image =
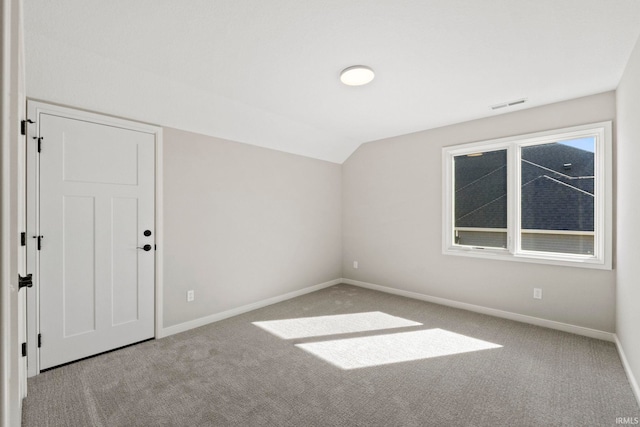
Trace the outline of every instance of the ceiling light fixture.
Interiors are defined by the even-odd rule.
[[[343,84],[351,86],[359,86],[364,85],[371,82],[374,78],[375,74],[371,68],[363,65],[356,65],[343,69],[340,75],[340,79]]]

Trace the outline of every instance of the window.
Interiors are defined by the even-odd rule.
[[[443,253],[449,254],[506,259],[533,262],[611,269],[611,181],[611,122],[606,122],[546,132],[443,148],[444,194],[444,224]]]
[[[454,156],[454,229],[455,245],[483,247],[507,248],[507,149],[493,151],[477,152]]]

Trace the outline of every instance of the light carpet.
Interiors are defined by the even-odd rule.
[[[612,343],[346,285],[339,285],[176,335],[144,343],[48,371],[29,380],[23,415],[23,426],[473,426],[616,426],[616,419],[640,417],[640,412],[615,347]]]

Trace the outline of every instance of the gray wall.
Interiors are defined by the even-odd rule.
[[[613,119],[615,115],[615,93],[610,92],[601,94],[364,144],[343,165],[343,277],[414,292],[610,332],[615,330],[615,273],[610,271],[451,256],[441,254],[442,224],[442,187],[441,150],[443,146],[515,135]],[[532,299],[533,287],[543,287],[543,300]],[[359,269],[353,269],[353,260],[359,261]]]
[[[617,198],[619,205],[617,217],[618,232],[617,237],[617,314],[616,331],[629,364],[637,381],[640,379],[640,248],[637,241],[640,234],[640,223],[638,214],[640,210],[640,51],[640,39],[635,47],[617,91],[617,128],[618,142],[617,165]]]
[[[196,319],[335,279],[341,277],[341,165],[168,128],[164,128],[164,327]],[[186,303],[186,291],[195,289],[195,302]]]

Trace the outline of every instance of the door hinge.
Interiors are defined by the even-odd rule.
[[[27,344],[25,341],[21,346],[21,351],[22,357],[26,357],[27,355]]]
[[[26,246],[26,232],[21,232],[20,243],[21,246]]]
[[[19,277],[18,290],[23,289],[21,288],[25,287],[31,288],[33,285],[32,275],[31,273],[23,277],[23,276],[18,275]]]
[[[33,139],[37,140],[37,152],[39,153],[41,152],[42,144],[43,137],[33,137]]]
[[[29,119],[27,119],[21,121],[21,135],[26,135],[27,128],[27,124],[31,124],[35,123],[35,122]]]
[[[37,340],[37,347],[40,348],[42,344],[42,336],[39,332]]]

